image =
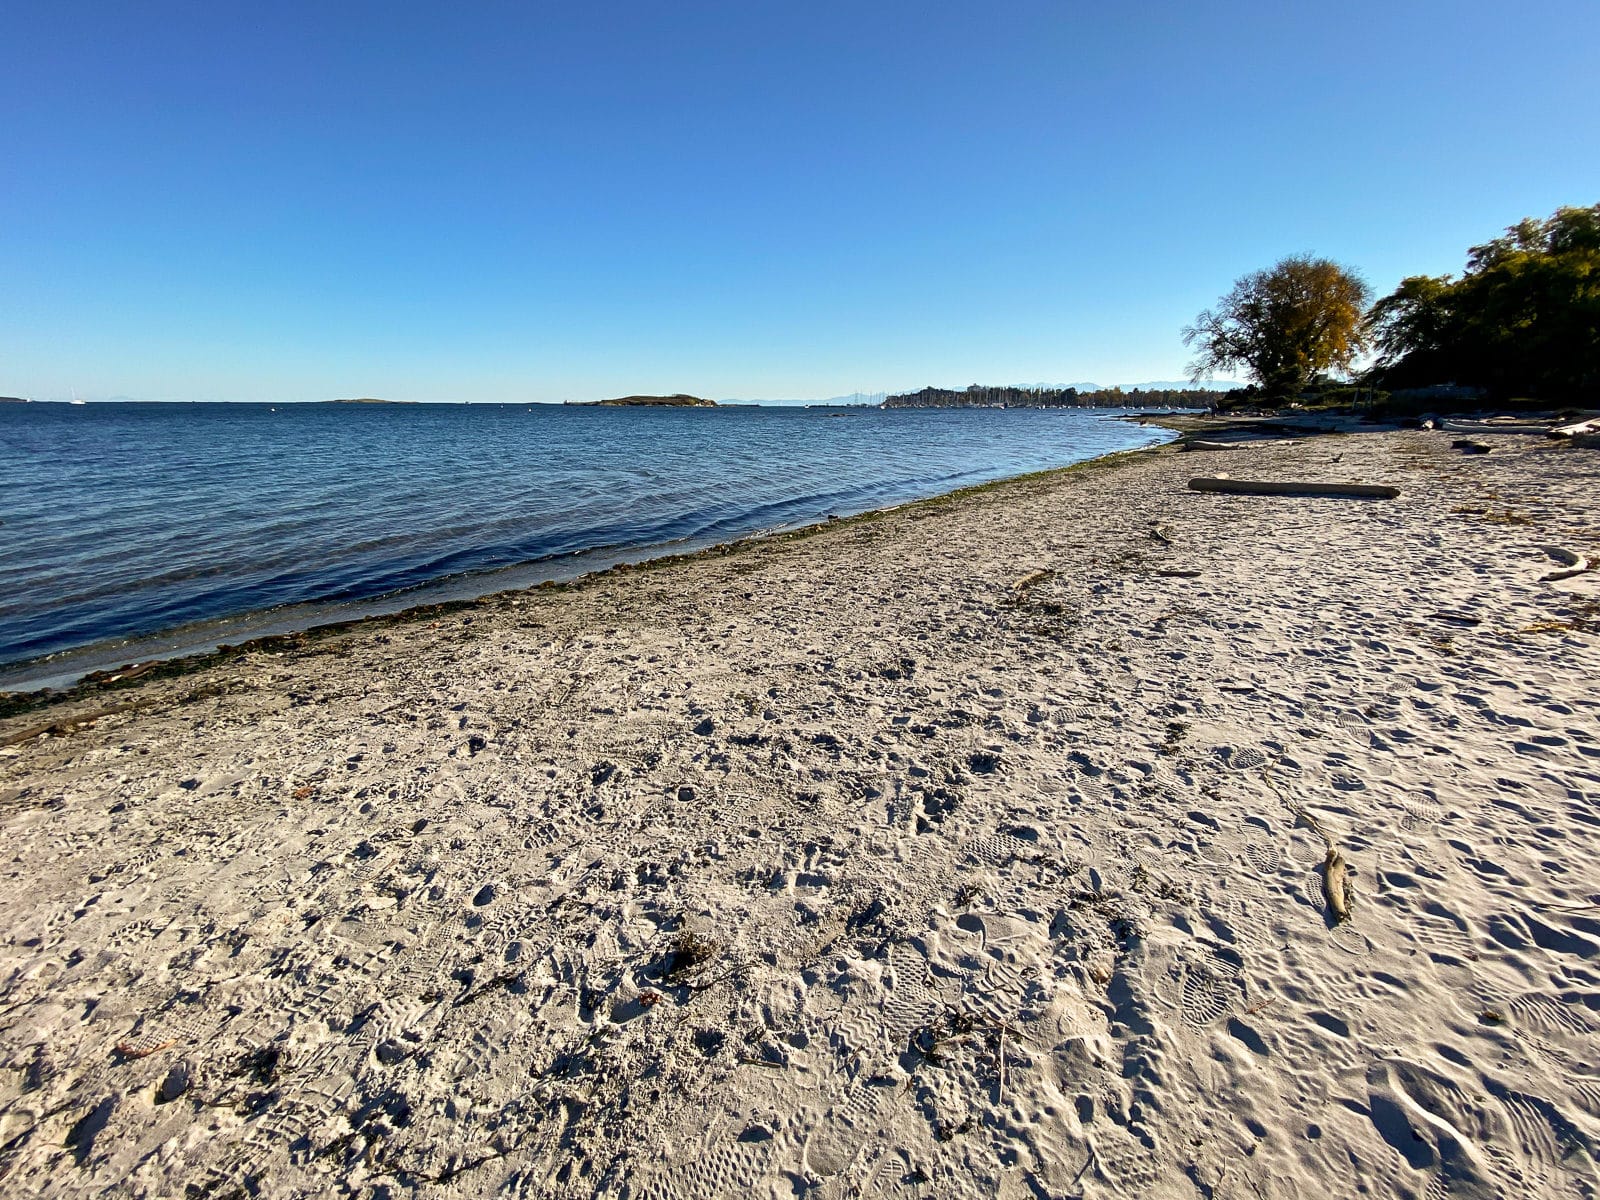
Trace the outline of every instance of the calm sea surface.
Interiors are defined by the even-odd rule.
[[[81,671],[314,622],[562,577],[622,558],[675,550],[869,509],[1164,440],[1167,434],[1080,410],[608,409],[552,406],[155,404],[0,405],[0,667],[0,688],[56,682]]]

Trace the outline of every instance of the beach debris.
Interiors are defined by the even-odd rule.
[[[1583,556],[1559,546],[1547,545],[1540,547],[1541,551],[1561,565],[1569,567],[1581,565],[1584,561]]]
[[[119,1042],[114,1046],[115,1051],[125,1059],[131,1060],[142,1059],[171,1048],[176,1045],[176,1038],[157,1043],[153,1043],[143,1040],[135,1042],[125,1041]]]
[[[236,1061],[233,1074],[239,1077],[248,1077],[260,1085],[270,1087],[276,1083],[287,1063],[288,1055],[282,1047],[270,1045],[245,1051]]]
[[[101,718],[129,711],[137,707],[135,703],[130,702],[110,706],[58,721],[25,728],[0,738],[0,747],[15,745],[43,735],[59,736],[90,727]]]
[[[1339,848],[1331,844],[1327,848],[1324,869],[1324,892],[1336,923],[1348,922],[1351,917],[1350,905],[1353,891],[1348,875],[1348,866]]]
[[[1350,922],[1353,897],[1353,887],[1349,877],[1351,873],[1346,860],[1335,842],[1314,815],[1303,808],[1295,810],[1296,823],[1310,829],[1324,842],[1326,849],[1323,872],[1323,892],[1336,926]]]
[[[156,1090],[156,1103],[165,1104],[177,1099],[187,1091],[190,1085],[190,1069],[186,1063],[180,1062],[173,1064]]]
[[[1555,582],[1575,577],[1592,569],[1594,564],[1585,556],[1561,547],[1548,545],[1539,547],[1543,552],[1566,569],[1554,572],[1541,576],[1541,582]]]
[[[1193,491],[1242,495],[1285,496],[1301,496],[1343,498],[1391,499],[1401,496],[1401,489],[1392,486],[1333,482],[1293,481],[1259,481],[1237,480],[1224,475],[1190,479],[1188,486]]]
[[[1020,601],[1029,589],[1038,584],[1046,581],[1053,577],[1056,573],[1053,569],[1043,568],[1032,571],[1015,581],[1012,586],[1012,591],[1016,600]]]
[[[657,964],[656,972],[660,978],[670,983],[679,982],[694,968],[707,962],[717,954],[720,948],[716,942],[689,931],[680,935]]]
[[[1567,439],[1600,433],[1600,418],[1592,418],[1572,423],[1554,427],[1548,430],[1548,436],[1555,438]]]
[[[999,1033],[997,1057],[998,1063],[997,1098],[997,1104],[1003,1104],[1006,1080],[1005,1041],[1006,1031],[1003,1025]]]
[[[1180,447],[1185,451],[1221,451],[1233,448],[1237,443],[1221,442],[1201,439],[1185,440]]]
[[[1551,432],[1551,427],[1545,423],[1505,418],[1493,418],[1486,420],[1466,420],[1445,418],[1440,421],[1440,427],[1446,432],[1484,434],[1524,434],[1543,435]]]

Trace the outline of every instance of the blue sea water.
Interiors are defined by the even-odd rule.
[[[1084,410],[904,410],[795,408],[629,409],[549,406],[166,404],[0,405],[0,668],[0,686],[19,686],[129,659],[135,649],[174,652],[268,631],[449,596],[472,595],[572,574],[584,565],[681,549],[884,506],[1164,440],[1166,434]]]

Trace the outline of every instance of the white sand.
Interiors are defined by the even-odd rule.
[[[0,828],[9,863],[0,884],[0,1194],[63,1196],[1171,1196],[1593,1196],[1600,1188],[1600,611],[1594,573],[1551,584],[1549,544],[1600,559],[1600,454],[1506,436],[1491,456],[1459,457],[1443,433],[1329,438],[1186,456],[1167,450],[1127,465],[1029,481],[712,558],[494,600],[432,624],[368,627],[304,653],[251,656],[196,674],[0,722],[0,737],[121,698],[141,707],[0,751]],[[1192,495],[1186,478],[1219,470],[1250,478],[1345,479],[1402,486],[1394,502]],[[1318,836],[1295,818],[1302,807],[1337,841],[1353,870],[1353,922],[1329,928]]]

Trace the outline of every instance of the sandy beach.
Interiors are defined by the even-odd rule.
[[[235,656],[197,671],[80,696],[0,721],[0,1194],[59,1197],[548,1196],[1305,1197],[1596,1196],[1600,1183],[1600,571],[1566,578],[1565,552],[1600,559],[1600,454],[1525,436],[1488,434],[1492,454],[1462,456],[1446,432],[1389,432],[1275,441],[1212,453],[1153,450],[714,553]],[[1219,471],[1241,478],[1347,480],[1398,486],[1398,500],[1197,495],[1186,482]]]

